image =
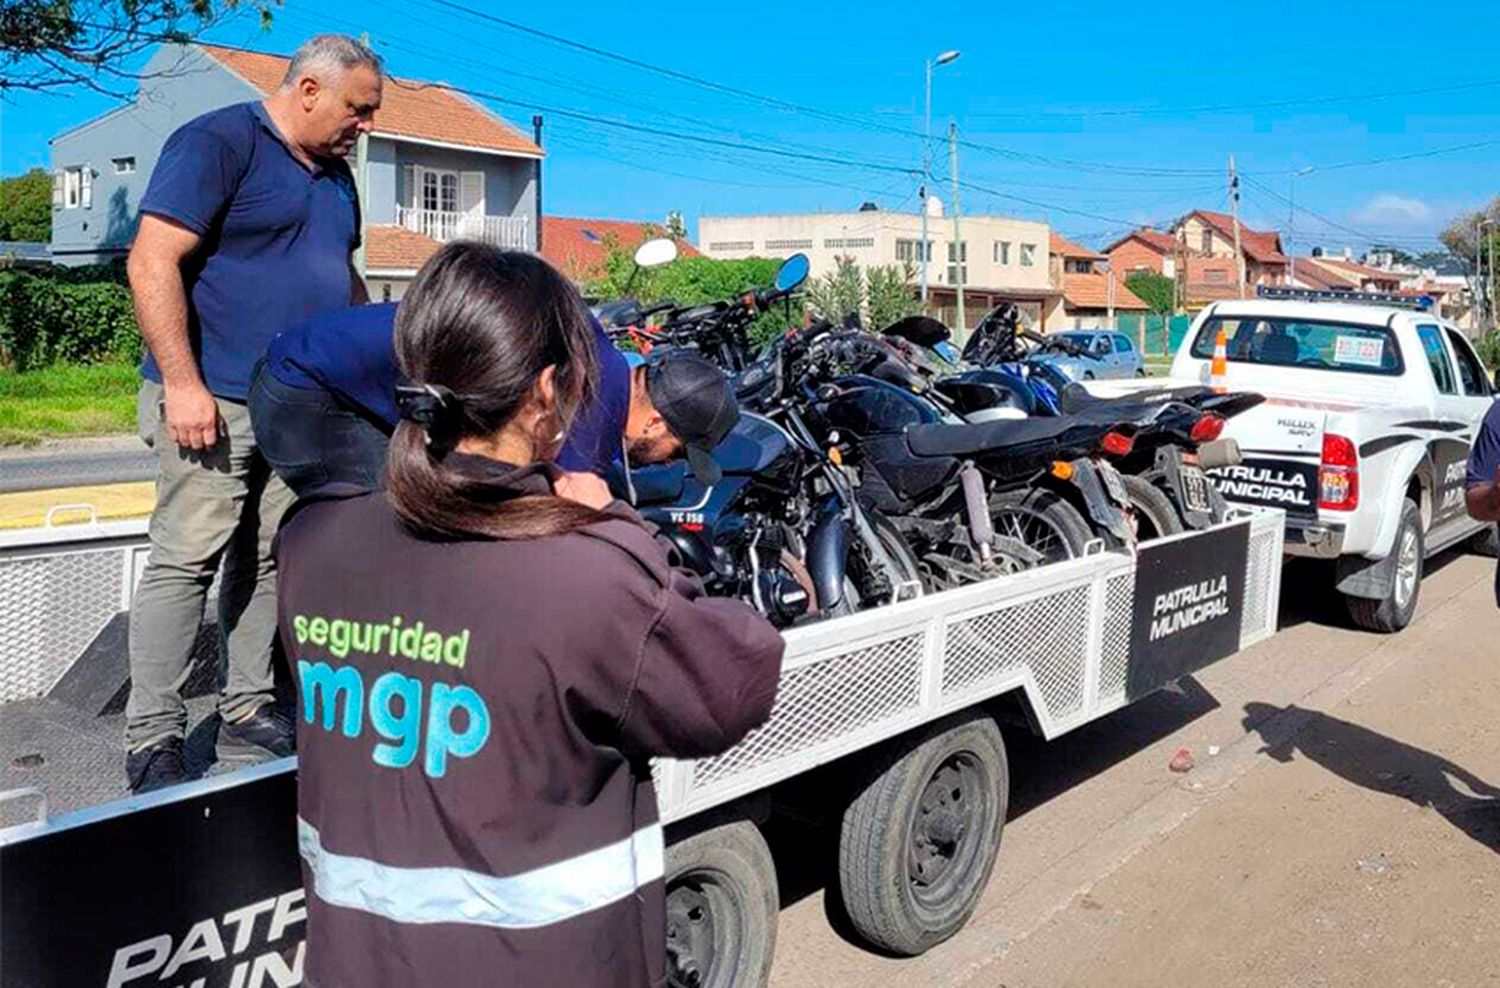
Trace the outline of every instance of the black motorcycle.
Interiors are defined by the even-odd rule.
[[[882,341],[865,333],[823,325],[791,335],[773,344],[771,350],[795,354],[799,385],[808,396],[807,421],[822,442],[837,452],[840,461],[859,468],[861,502],[894,521],[920,559],[930,587],[947,587],[1082,555],[1092,541],[1124,546],[1132,538],[1124,508],[1129,502],[1117,472],[1101,457],[1107,452],[1125,453],[1132,444],[1128,429],[1097,417],[1015,418],[970,424],[951,412],[945,397],[896,357]]]
[[[680,463],[643,467],[628,476],[637,508],[674,544],[684,563],[700,575],[710,593],[746,600],[780,628],[814,617],[835,616],[920,595],[924,590],[917,561],[892,522],[862,506],[855,494],[856,476],[815,440],[806,426],[794,381],[777,367],[740,388],[741,421],[713,454],[724,475],[716,485],[704,485]],[[781,265],[774,285],[724,302],[676,310],[653,338],[659,345],[691,345],[725,360],[755,318],[794,290],[807,277],[807,258],[798,254]]]
[[[1098,398],[1035,356],[1054,346],[1079,355],[1092,356],[1068,341],[1044,338],[1018,328],[1015,306],[1003,303],[984,317],[960,360],[947,360],[935,349],[947,340],[947,329],[934,320],[916,316],[889,327],[884,336],[908,363],[933,380],[934,386],[968,422],[1009,415],[1092,417],[1102,421],[1131,423],[1133,443],[1129,452],[1113,457],[1132,504],[1135,533],[1142,540],[1222,523],[1228,508],[1203,471],[1239,461],[1238,446],[1218,438],[1226,420],[1264,401],[1262,395],[1246,392],[1223,394],[1201,387],[1145,390],[1114,398]],[[990,366],[976,367],[967,362],[969,358],[993,361]]]

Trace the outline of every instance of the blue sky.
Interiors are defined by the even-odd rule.
[[[1473,54],[1464,38],[1493,38],[1500,27],[1500,4],[1467,0],[1425,13],[1405,3],[1212,5],[1169,1],[1147,7],[1114,3],[912,5],[767,2],[756,5],[574,2],[525,6],[454,0],[549,32],[780,101],[759,101],[670,78],[541,40],[429,0],[286,0],[268,33],[246,18],[213,29],[211,40],[282,53],[316,31],[367,31],[396,75],[449,82],[515,101],[495,109],[522,126],[540,105],[678,133],[838,160],[808,161],[683,141],[548,115],[547,212],[658,221],[673,208],[687,215],[853,208],[866,199],[890,209],[915,207],[924,57],[960,48],[962,58],[935,71],[934,132],[955,120],[966,145],[960,149],[963,210],[1047,219],[1064,233],[1098,244],[1138,222],[1163,222],[1192,208],[1227,209],[1225,163],[1232,152],[1245,176],[1241,213],[1248,224],[1288,230],[1290,185],[1295,181],[1294,249],[1391,240],[1419,250],[1450,217],[1495,195],[1500,146],[1500,68]],[[62,95],[17,94],[0,106],[0,174],[47,163],[47,138],[112,106],[108,97],[75,92]],[[945,201],[949,195],[947,146],[938,147],[934,170]],[[1486,141],[1493,146],[1435,154],[1453,146]]]

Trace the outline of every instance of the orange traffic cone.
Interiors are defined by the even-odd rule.
[[[1226,390],[1225,383],[1227,372],[1227,331],[1221,327],[1217,333],[1210,371],[1210,386],[1212,390],[1222,393]]]

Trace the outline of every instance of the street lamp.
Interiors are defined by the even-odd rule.
[[[931,103],[932,75],[934,67],[948,64],[960,56],[959,50],[949,50],[925,61],[925,118],[923,154],[923,182],[920,206],[921,212],[921,235],[918,248],[921,261],[920,297],[925,306],[928,296],[928,266],[930,258],[930,244],[928,238],[928,198],[932,181],[930,148],[931,142]]]

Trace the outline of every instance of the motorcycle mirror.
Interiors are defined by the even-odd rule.
[[[668,264],[676,259],[678,255],[678,249],[676,244],[673,240],[666,238],[658,238],[644,242],[639,246],[634,255],[634,264],[640,268],[651,268]]]
[[[785,259],[777,270],[774,281],[774,286],[778,292],[790,292],[804,282],[808,276],[810,268],[810,263],[808,258],[805,254],[797,253]]]

